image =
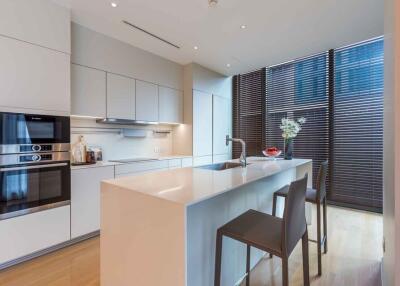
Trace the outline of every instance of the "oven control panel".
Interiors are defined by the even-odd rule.
[[[19,156],[19,160],[21,163],[24,162],[32,162],[47,161],[51,161],[53,158],[52,154],[45,154],[41,155],[37,154],[32,154],[34,155],[23,155]]]
[[[53,146],[50,144],[46,144],[40,145],[42,144],[36,145],[38,144],[33,144],[31,145],[21,145],[20,148],[20,152],[42,152],[53,151]]]

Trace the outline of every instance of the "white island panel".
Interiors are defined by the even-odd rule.
[[[215,236],[218,228],[233,218],[250,209],[271,213],[273,192],[308,172],[310,185],[312,173],[312,160],[295,159],[290,161],[268,161],[257,158],[249,158],[250,165],[246,168],[237,168],[221,171],[215,171],[198,168],[188,168],[155,172],[148,174],[105,181],[102,184],[101,265],[101,281],[103,286],[135,285],[150,286],[197,286],[212,285],[214,276]],[[222,285],[232,286],[244,275],[245,249],[240,243],[227,240],[224,244],[222,272]],[[252,266],[258,262],[264,253],[254,250],[252,254]],[[278,214],[282,207],[282,200],[278,206]]]

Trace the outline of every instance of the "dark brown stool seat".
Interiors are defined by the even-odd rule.
[[[316,190],[312,188],[307,188],[306,193],[306,202],[308,202],[316,204],[317,202],[317,190]],[[275,192],[276,196],[286,197],[288,193],[289,189],[289,185],[287,185]],[[322,199],[320,202],[324,201],[323,200],[323,197]]]
[[[254,210],[249,210],[220,228],[220,231],[224,233],[225,236],[228,236],[244,243],[252,244],[259,249],[269,252],[273,252],[280,255],[282,254],[282,249],[281,245],[282,237],[282,229],[283,219],[279,218]]]
[[[307,186],[307,174],[305,177],[292,183],[289,188],[285,205],[285,211],[284,218],[279,218],[254,210],[249,210],[224,225],[217,230],[215,269],[215,286],[220,286],[221,269],[222,247],[223,236],[229,237],[247,245],[246,274],[246,285],[248,286],[250,282],[250,248],[254,247],[282,258],[282,281],[284,286],[288,286],[289,281],[288,264],[288,259],[290,255],[300,239],[302,240],[303,258],[303,269],[304,285],[310,286],[309,274],[308,235],[305,217],[305,194]]]
[[[322,260],[321,245],[324,245],[324,253],[327,253],[328,249],[327,232],[327,214],[326,207],[327,209],[326,188],[326,182],[328,165],[328,161],[324,161],[320,166],[317,180],[317,189],[307,188],[306,193],[306,202],[312,203],[317,206],[317,241],[311,240],[309,241],[317,243],[318,257],[318,275],[322,275]],[[276,217],[276,211],[277,197],[282,197],[286,198],[288,194],[289,190],[289,186],[285,186],[274,193],[273,198],[273,208],[272,215]],[[323,231],[324,233],[322,237],[321,230],[321,204],[323,208]],[[272,257],[274,253],[270,253],[270,257]]]

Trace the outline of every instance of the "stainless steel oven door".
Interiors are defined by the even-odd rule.
[[[69,161],[59,161],[57,162],[20,165],[13,165],[0,167],[0,220],[9,218],[58,206],[65,205],[70,203],[70,165]]]

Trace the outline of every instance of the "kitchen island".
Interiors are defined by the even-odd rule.
[[[157,172],[105,181],[102,182],[101,207],[101,286],[123,286],[130,285],[153,286],[213,286],[216,229],[251,208],[271,214],[273,192],[308,172],[310,186],[312,174],[312,161],[306,159],[280,160],[272,161],[261,158],[249,158],[247,168],[239,167],[220,171],[201,168],[187,168]],[[221,285],[234,285],[245,276],[246,247],[242,243],[224,238]],[[253,249],[251,264],[253,266],[264,256],[263,252]],[[283,202],[278,200],[278,215],[282,212]]]

